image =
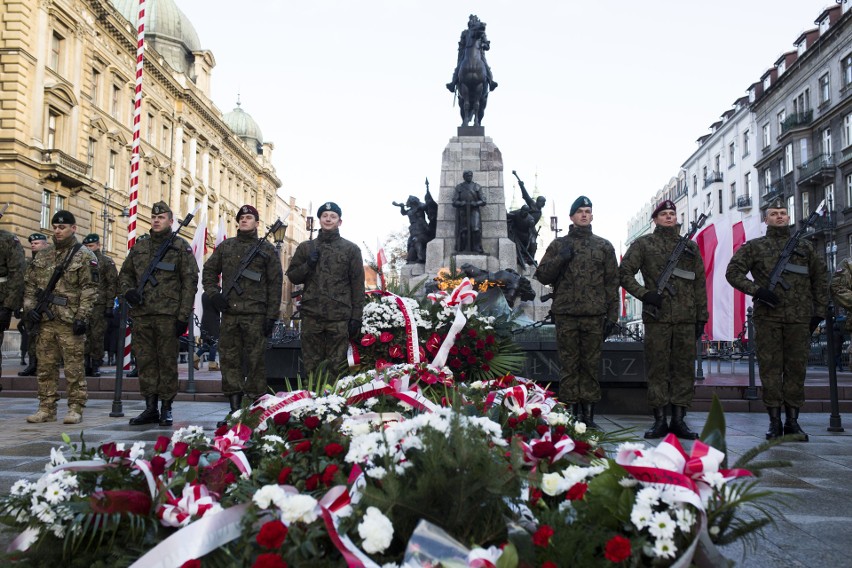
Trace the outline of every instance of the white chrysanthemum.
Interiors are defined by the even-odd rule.
[[[179,442],[192,443],[190,442],[199,441],[209,445],[210,439],[204,436],[204,429],[200,426],[192,425],[187,427],[181,428],[175,431],[171,440],[172,444]]]
[[[379,399],[375,397],[371,397],[364,401],[363,404],[365,408],[370,409],[378,403]]]
[[[10,490],[10,495],[15,496],[22,496],[32,492],[34,488],[33,484],[28,481],[24,479],[20,479],[13,484]]]
[[[637,504],[633,508],[631,512],[630,520],[638,529],[642,529],[648,526],[651,520],[653,513],[652,508],[646,504]]]
[[[644,504],[650,506],[656,506],[659,502],[661,493],[659,489],[655,487],[644,487],[636,494],[636,504]]]
[[[351,439],[350,446],[346,456],[345,461],[358,464],[371,461],[376,457],[380,455],[380,448],[384,449],[381,433],[369,432],[363,435],[356,436]]]
[[[562,476],[567,480],[567,486],[566,490],[576,484],[582,481],[586,478],[589,471],[589,469],[574,465],[566,467],[562,472]]]
[[[134,461],[144,457],[145,451],[145,442],[141,441],[136,441],[132,446],[129,455],[129,460]]]
[[[392,541],[394,530],[392,523],[387,517],[383,515],[379,509],[375,507],[368,507],[366,512],[361,522],[357,528],[359,536],[363,539],[362,544],[364,551],[371,554],[382,552],[388,548]]]
[[[318,508],[316,500],[308,495],[298,494],[286,494],[284,498],[277,504],[281,512],[281,520],[287,524],[295,522],[300,522],[311,523],[316,520]]]
[[[720,472],[716,471],[717,472],[705,472],[701,479],[710,486],[715,489],[719,489],[726,483],[726,479]]]
[[[31,514],[45,524],[51,524],[55,521],[57,516],[51,505],[45,501],[38,501],[34,496],[30,510]]]
[[[364,471],[366,476],[376,479],[383,479],[387,474],[387,470],[383,467],[378,466],[374,467],[368,468]]]
[[[65,490],[60,482],[56,481],[48,485],[45,489],[42,496],[49,504],[55,505],[66,500],[69,494]]]
[[[660,511],[653,514],[648,528],[651,535],[658,539],[669,540],[673,538],[676,528],[676,524],[667,511]]]
[[[468,384],[468,388],[469,388],[473,390],[481,390],[485,388],[485,383],[481,381],[475,381],[473,382]]]
[[[673,540],[669,539],[658,539],[655,543],[652,553],[654,557],[663,558],[674,558],[677,552],[677,548]]]
[[[253,502],[261,509],[268,509],[273,504],[283,499],[285,492],[279,485],[266,485],[257,490],[252,497]]]
[[[695,516],[691,510],[685,507],[682,507],[675,510],[675,517],[678,529],[685,534],[689,534],[696,520]]]
[[[575,422],[574,426],[573,426],[576,433],[580,434],[584,434],[585,433],[587,429],[587,425],[585,423],[578,421],[579,422]]]

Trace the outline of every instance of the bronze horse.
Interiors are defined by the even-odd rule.
[[[479,22],[474,26],[469,28],[466,37],[463,56],[459,65],[458,80],[458,92],[462,122],[462,126],[468,126],[473,119],[475,126],[480,126],[487,102],[489,90],[486,67],[481,50],[481,42],[484,36],[485,24]]]

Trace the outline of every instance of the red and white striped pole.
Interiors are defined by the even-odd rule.
[[[129,218],[127,240],[127,247],[128,253],[135,243],[136,234],[139,175],[141,114],[142,83],[144,56],[145,8],[145,0],[139,0],[139,9],[137,21],[137,42],[136,69],[132,134],[131,164],[129,206]],[[124,354],[123,361],[124,369],[129,369],[131,360],[131,353],[130,349],[132,337],[130,327],[127,327],[125,333]]]

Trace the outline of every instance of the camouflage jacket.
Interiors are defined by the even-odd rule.
[[[667,290],[663,292],[663,303],[656,319],[643,310],[643,323],[695,323],[708,321],[707,299],[704,263],[695,241],[690,241],[677,263],[677,268],[687,275],[692,274],[694,278],[686,278],[673,275],[668,282],[675,291],[674,296]],[[658,278],[665,268],[680,238],[678,227],[665,227],[657,226],[653,233],[640,236],[630,245],[623,258],[619,270],[619,276],[622,287],[633,296],[641,300],[648,291],[656,291],[655,284]],[[644,284],[640,284],[635,276],[640,270]]]
[[[89,321],[98,293],[99,274],[97,257],[82,245],[74,255],[68,267],[58,281],[53,290],[53,295],[57,301],[64,304],[51,303],[48,308],[58,321],[71,324],[76,320]],[[79,242],[75,235],[62,242],[57,242],[54,238],[54,246],[40,251],[31,262],[26,273],[25,281],[24,304],[23,308],[25,312],[36,307],[39,301],[38,294],[45,289],[55,269],[63,264],[74,246]]]
[[[278,319],[282,296],[283,275],[280,259],[274,246],[264,239],[259,251],[237,283],[243,291],[241,295],[233,288],[228,294],[228,313],[241,315],[262,314],[268,319]],[[228,285],[234,278],[244,257],[258,242],[257,230],[247,233],[239,231],[236,237],[229,238],[222,242],[204,264],[202,275],[202,283],[205,294],[211,297],[220,291],[219,276],[222,275],[222,286]],[[255,274],[258,280],[253,279]]]
[[[118,292],[118,272],[115,263],[111,258],[99,251],[94,252],[98,260],[100,285],[96,305],[105,307],[108,305],[111,307]]]
[[[155,270],[152,274],[159,284],[155,287],[149,279],[143,290],[143,304],[130,309],[130,317],[154,315],[170,315],[181,321],[188,321],[191,313],[198,284],[198,266],[188,242],[177,236],[162,260],[165,265]],[[119,288],[122,294],[131,289],[136,288],[159,248],[172,232],[169,228],[159,233],[150,232],[151,238],[137,240],[124,262],[119,274]]]
[[[754,318],[791,323],[808,323],[813,316],[823,317],[828,299],[826,264],[807,240],[800,240],[782,277],[791,287],[787,291],[779,284],[773,291],[781,301],[774,309],[761,302],[754,302]],[[759,287],[768,288],[770,275],[791,235],[789,227],[768,227],[766,235],[746,242],[735,252],[726,270],[726,278],[731,285],[745,294],[754,295]],[[750,271],[752,279],[746,277]]]
[[[26,262],[23,249],[17,237],[8,231],[0,230],[0,305],[14,312],[21,308],[24,290],[24,276],[26,268]]]
[[[554,290],[551,311],[557,315],[592,316],[605,315],[609,321],[616,322],[618,315],[618,266],[614,249],[610,242],[592,233],[591,227],[577,227],[571,224],[568,234],[553,241],[548,247],[534,275],[541,283],[551,285]],[[573,250],[573,257],[567,262],[560,257],[559,251],[569,245]]]
[[[327,321],[339,321],[351,319],[361,319],[365,300],[365,285],[363,263],[359,247],[353,243],[340,237],[338,230],[328,231],[321,230],[316,240],[302,242],[297,248],[286,273],[288,278],[295,284],[304,284],[301,306],[301,315]],[[307,263],[309,255],[314,250],[319,250],[320,256],[316,267],[312,270]]]
[[[830,292],[837,306],[841,307],[847,311],[847,313],[852,313],[852,258],[847,258],[842,262],[833,276],[830,286]],[[846,329],[852,332],[852,317],[846,317]]]

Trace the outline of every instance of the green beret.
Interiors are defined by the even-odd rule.
[[[42,240],[46,241],[47,239],[46,235],[45,235],[41,233],[33,233],[28,237],[28,241],[31,243],[34,241],[38,240]]]
[[[95,243],[99,243],[99,237],[97,233],[90,233],[83,239],[82,243],[85,244]]]
[[[154,215],[158,215],[168,213],[172,213],[172,211],[166,203],[161,201],[155,203],[152,207],[151,214]]]
[[[339,216],[343,216],[340,207],[336,203],[332,202],[327,202],[320,206],[317,212],[317,219],[321,216],[323,212],[330,211],[335,212]]]
[[[573,216],[577,211],[581,207],[592,207],[591,201],[585,196],[580,196],[573,202],[570,209],[569,216]]]

